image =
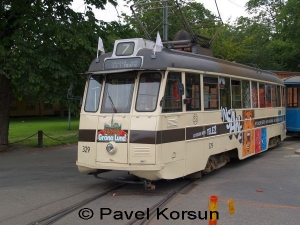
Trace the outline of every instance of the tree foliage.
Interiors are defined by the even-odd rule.
[[[42,102],[58,102],[66,104],[66,92],[71,81],[74,86],[74,94],[82,96],[85,76],[78,74],[86,71],[90,63],[96,56],[98,37],[101,36],[107,46],[107,50],[112,49],[113,43],[115,38],[130,33],[129,27],[116,22],[106,23],[102,21],[97,21],[89,5],[85,14],[74,12],[70,7],[73,0],[2,0],[0,4],[0,79],[4,85],[0,85],[0,144],[7,144],[9,103],[12,98],[10,93],[14,92],[15,97],[21,98],[27,96]],[[85,3],[90,4],[103,9],[106,3],[116,4],[116,0],[86,0]]]
[[[82,79],[77,74],[85,71],[91,60],[96,55],[97,39],[102,30],[111,25],[103,23],[98,24],[92,11],[88,10],[85,14],[77,13],[70,9],[71,0],[63,0],[59,1],[49,0],[24,1],[18,0],[2,2],[2,11],[0,41],[1,45],[0,50],[2,65],[0,74],[5,76],[12,81],[14,91],[20,97],[27,95],[38,96],[41,100],[54,101],[61,101],[70,82],[73,82],[76,87],[77,82],[82,83]],[[90,1],[87,3],[94,3],[98,7],[103,8],[106,1]]]
[[[216,17],[200,3],[193,1],[178,1],[168,0],[168,32],[169,40],[172,40],[177,32],[182,29],[187,29],[184,22],[184,19],[181,15],[180,11],[177,9],[179,5],[188,23],[191,27],[195,33],[206,34],[212,34],[216,29],[217,24],[215,23]],[[163,33],[163,6],[162,1],[155,1],[147,0],[143,1],[133,0],[129,0],[126,4],[132,5],[135,13],[144,26],[146,30],[152,38],[156,37],[157,32]],[[147,38],[144,33],[144,32],[139,23],[134,16],[130,16],[123,14],[126,23],[130,24],[136,32],[136,36],[141,37]]]
[[[251,57],[253,60],[257,60],[257,64],[264,69],[276,70],[297,71],[299,62],[297,58],[299,58],[299,51],[297,46],[299,46],[299,39],[297,33],[300,27],[299,12],[300,14],[299,5],[299,1],[295,0],[290,0],[286,1],[282,0],[249,0],[246,5],[249,12],[254,14],[250,26],[245,26],[252,36],[256,34],[255,31],[251,31],[251,27],[260,27],[256,32],[259,32],[264,35],[256,37],[257,44],[253,46],[257,48],[256,53]],[[262,43],[259,38],[264,41]]]
[[[215,54],[218,57],[229,60],[233,60],[240,63],[256,66],[263,69],[273,70],[300,71],[298,69],[300,52],[298,47],[300,43],[299,34],[300,23],[299,14],[299,1],[295,0],[284,1],[276,0],[249,0],[246,5],[248,11],[254,15],[250,18],[241,17],[236,20],[235,24],[227,27],[226,31],[221,32],[216,45],[214,46]]]
[[[281,13],[278,18],[280,25],[281,29],[280,40],[281,43],[277,45],[283,50],[282,58],[285,58],[285,69],[292,71],[299,71],[300,62],[299,57],[300,59],[300,48],[299,50],[300,42],[300,2],[297,0],[289,0],[286,4],[282,9]]]

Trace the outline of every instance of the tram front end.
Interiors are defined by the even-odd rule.
[[[157,144],[158,142],[159,115],[160,113],[159,100],[163,94],[161,90],[164,71],[146,70],[142,69],[145,56],[138,54],[139,50],[144,49],[153,54],[153,42],[137,38],[137,39],[120,40],[116,41],[113,52],[102,55],[93,61],[87,73],[88,75],[80,118],[78,149],[78,159],[76,163],[81,173],[90,174],[101,173],[106,171],[115,170],[127,171],[142,178],[153,180],[161,179],[160,171],[162,167],[157,152],[161,146]]]

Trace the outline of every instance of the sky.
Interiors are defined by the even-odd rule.
[[[228,22],[228,21],[232,23],[237,17],[244,16],[248,16],[245,10],[245,5],[248,0],[216,0],[218,5],[219,11],[223,22]],[[95,14],[97,19],[109,22],[118,20],[118,14],[115,8],[110,4],[105,5],[106,10],[99,10],[95,9],[93,10]],[[194,0],[201,3],[214,14],[218,16],[217,9],[215,4],[215,0]],[[129,13],[131,16],[131,10],[127,7],[123,5],[127,5],[124,0],[118,0],[119,7],[118,5],[117,9],[121,16],[121,12]],[[82,0],[74,0],[72,7],[75,11],[84,12],[85,6]]]

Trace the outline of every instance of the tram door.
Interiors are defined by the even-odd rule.
[[[130,113],[133,95],[133,91],[135,82],[136,72],[127,72],[129,73],[117,74],[109,74],[106,78],[100,114],[98,121],[97,138],[97,162],[104,163],[121,163],[128,164],[128,147],[129,133],[131,120]],[[109,142],[115,144],[108,144]]]
[[[169,72],[167,75],[164,96],[163,101],[161,121],[161,134],[160,132],[162,146],[161,151],[162,151],[161,156],[162,163],[166,164],[163,172],[165,177],[171,179],[176,176],[176,177],[185,175],[185,116],[183,112],[182,95],[183,94],[181,89],[182,81],[182,76],[181,72]]]
[[[203,147],[204,139],[204,128],[203,123],[205,123],[205,119],[203,117],[203,113],[201,113],[201,104],[202,106],[201,97],[201,81],[200,74],[196,73],[184,73],[185,95],[185,103],[183,107],[186,111],[185,115],[186,121],[186,142],[185,149],[186,169],[186,173],[189,174],[197,172],[203,169],[203,166],[207,164],[204,159],[204,151]]]
[[[300,116],[299,118],[300,112],[300,105],[299,101],[300,97],[300,87],[296,86],[288,86],[287,89],[287,100],[286,119],[286,126],[288,131],[297,132],[299,132],[300,131],[299,126],[300,128]]]

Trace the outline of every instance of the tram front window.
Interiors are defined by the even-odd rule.
[[[132,101],[132,97],[136,73],[130,72],[132,73],[113,74],[109,74],[106,78],[105,87],[103,97],[102,105],[101,109],[101,113],[129,113],[130,111]]]
[[[96,112],[98,109],[100,97],[101,90],[102,88],[102,84],[103,78],[99,76],[91,76],[89,80],[88,88],[86,97],[85,106],[84,110],[87,112]]]
[[[155,111],[157,103],[158,94],[160,86],[161,80],[161,74],[156,72],[157,73],[154,72],[150,73],[145,73],[141,74],[139,84],[137,99],[136,106],[136,111],[141,112],[151,112]]]

